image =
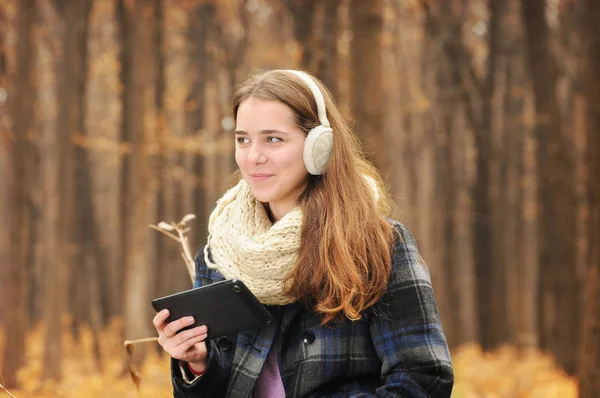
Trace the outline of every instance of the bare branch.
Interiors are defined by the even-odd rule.
[[[194,258],[191,251],[188,238],[184,235],[191,229],[186,226],[187,222],[197,217],[193,214],[187,214],[177,223],[173,222],[169,223],[162,221],[155,225],[150,224],[149,227],[162,233],[168,236],[182,245],[183,251],[181,254],[189,274],[191,281],[194,282],[195,278],[195,267]],[[170,232],[168,231],[176,231],[177,236]]]
[[[150,224],[149,227],[168,236],[174,240],[180,243],[181,243],[178,237],[177,236],[166,231],[155,225]]]
[[[144,338],[132,340],[125,340],[124,342],[124,346],[127,347],[130,345],[139,343],[152,342],[158,341],[158,337],[147,337],[149,338]]]
[[[9,397],[16,398],[13,394],[9,393],[11,392],[9,391],[0,383],[0,391],[2,391],[6,393]]]

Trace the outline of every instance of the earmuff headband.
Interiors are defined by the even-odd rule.
[[[326,108],[324,98],[321,91],[316,83],[310,76],[305,73],[301,71],[295,70],[286,70],[292,73],[301,78],[308,86],[313,94],[317,105],[318,113],[319,120],[321,125],[325,127],[330,127],[330,124],[327,118],[326,113]]]

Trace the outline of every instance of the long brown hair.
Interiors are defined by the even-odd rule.
[[[394,233],[391,224],[384,218],[392,212],[392,202],[375,168],[365,160],[359,143],[335,105],[329,92],[319,80],[313,77],[324,95],[327,115],[334,133],[334,148],[325,173],[320,176],[310,176],[308,185],[300,195],[298,204],[303,211],[303,223],[301,233],[301,244],[298,261],[285,280],[285,294],[289,297],[309,304],[321,318],[323,324],[348,318],[352,320],[360,319],[362,312],[377,302],[386,291],[391,265],[391,248],[394,241]],[[296,116],[297,123],[306,133],[319,124],[316,102],[312,93],[306,84],[296,76],[283,70],[275,70],[257,74],[235,89],[233,97],[233,110],[235,118],[241,102],[249,98],[282,102],[290,107]],[[368,180],[369,176],[377,186],[377,191]]]

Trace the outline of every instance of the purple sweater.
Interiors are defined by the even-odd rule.
[[[285,398],[285,392],[281,376],[279,371],[276,344],[273,344],[262,370],[256,382],[254,390],[253,396],[257,398]]]

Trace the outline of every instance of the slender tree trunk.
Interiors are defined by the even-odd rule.
[[[509,341],[521,348],[530,348],[537,347],[537,321],[535,323],[537,303],[537,262],[529,263],[525,262],[525,251],[535,251],[535,246],[531,245],[525,233],[526,220],[521,211],[526,207],[524,183],[526,179],[525,156],[525,147],[527,130],[522,118],[526,111],[526,99],[524,94],[515,95],[526,83],[522,42],[521,37],[522,31],[508,33],[508,51],[507,58],[504,103],[505,115],[504,156],[505,160],[502,164],[502,172],[505,176],[505,181],[501,187],[503,210],[500,214],[500,225],[504,227],[504,251],[510,254],[504,258],[507,282],[506,289]]]
[[[42,378],[60,380],[62,345],[62,328],[61,315],[64,307],[59,307],[61,290],[67,287],[62,285],[64,256],[60,246],[62,242],[60,211],[61,201],[60,176],[63,171],[61,157],[62,146],[61,137],[57,124],[57,118],[59,103],[59,86],[57,72],[62,65],[56,59],[58,54],[64,53],[64,49],[61,34],[64,27],[53,4],[49,2],[40,7],[41,24],[53,26],[50,34],[39,40],[40,44],[38,73],[40,77],[40,86],[47,90],[48,95],[44,96],[39,92],[39,101],[43,110],[41,116],[41,174],[45,185],[43,189],[45,200],[42,216],[42,234],[45,238],[44,254],[41,258],[42,269],[46,271],[42,280],[42,320],[46,328],[43,358],[44,368]],[[45,66],[43,72],[41,65]]]
[[[445,53],[441,51],[434,52],[425,52],[427,59],[428,66],[431,70],[429,79],[425,78],[426,96],[433,99],[428,118],[425,122],[427,129],[427,140],[431,142],[433,147],[432,174],[433,183],[432,198],[433,247],[435,247],[435,263],[438,268],[432,278],[432,283],[437,287],[436,294],[440,303],[440,313],[449,315],[444,320],[444,328],[448,342],[451,346],[455,346],[461,342],[458,330],[457,298],[453,278],[451,274],[454,270],[454,258],[451,245],[453,240],[452,205],[452,192],[446,192],[446,188],[452,190],[453,176],[453,170],[448,166],[452,163],[449,148],[452,132],[448,130],[452,126],[448,121],[447,109],[455,98],[448,98],[454,92],[452,71],[448,68],[448,61]],[[440,23],[438,10],[425,7],[426,18],[425,23],[426,41],[424,45],[428,47],[440,41],[439,29]]]
[[[73,273],[79,273],[79,278],[74,278],[72,284],[78,294],[75,301],[73,318],[74,334],[78,335],[81,323],[89,323],[93,332],[94,351],[96,358],[97,372],[102,370],[99,339],[99,335],[105,324],[104,312],[102,306],[102,285],[101,270],[106,264],[106,253],[100,242],[98,222],[92,195],[93,191],[89,150],[82,146],[78,146],[74,152],[75,165],[76,197],[79,205],[75,207],[75,233],[76,245],[79,249],[74,262],[76,266]],[[77,99],[73,102],[77,119],[77,132],[84,136],[86,114],[85,99],[87,93],[89,21],[93,0],[87,0],[81,3],[81,8],[78,18],[81,22],[81,41],[78,45],[80,62],[77,85]]]
[[[485,82],[483,83],[481,124],[479,128],[475,128],[476,156],[476,179],[474,189],[474,225],[473,229],[475,261],[478,278],[478,291],[480,334],[483,349],[490,349],[507,340],[508,336],[507,325],[506,291],[507,287],[502,236],[501,203],[500,193],[502,189],[499,177],[500,155],[504,152],[499,148],[503,135],[513,133],[503,128],[504,114],[503,88],[506,77],[506,51],[505,38],[507,33],[505,20],[508,7],[508,0],[490,0],[489,52]]]
[[[81,3],[74,4],[60,3],[54,8],[49,3],[44,6],[45,22],[56,29],[57,37],[50,37],[52,49],[59,58],[55,62],[56,87],[58,111],[56,120],[49,113],[46,122],[54,125],[45,138],[48,151],[43,154],[46,164],[44,170],[49,189],[47,215],[45,225],[48,242],[48,252],[45,258],[46,266],[45,280],[46,284],[44,295],[45,303],[44,322],[46,327],[44,361],[42,377],[57,380],[61,379],[62,333],[62,317],[69,307],[68,296],[69,276],[72,262],[75,254],[73,238],[74,215],[74,174],[72,136],[77,132],[79,115],[77,95],[79,88],[78,83],[81,76],[81,62],[82,10]],[[52,44],[54,38],[56,46]]]
[[[350,23],[353,34],[351,45],[351,63],[352,67],[351,80],[351,112],[357,123],[356,130],[361,139],[367,156],[379,170],[385,179],[390,172],[391,159],[387,139],[383,127],[383,114],[384,108],[381,104],[381,99],[384,95],[382,77],[382,47],[381,40],[383,24],[382,12],[384,3],[380,0],[363,1],[359,0],[351,0],[350,5]]]
[[[61,146],[65,146],[63,150],[64,157],[69,159],[68,170],[63,170],[60,179],[66,179],[69,183],[63,183],[62,190],[63,202],[68,202],[61,209],[61,216],[69,225],[64,226],[64,243],[72,247],[71,253],[78,253],[74,255],[69,254],[70,263],[83,252],[84,248],[79,239],[81,235],[73,232],[81,226],[80,222],[76,227],[77,212],[81,208],[75,205],[74,196],[78,190],[77,167],[78,154],[82,148],[72,148],[73,137],[83,131],[80,122],[83,117],[82,90],[82,84],[85,80],[85,68],[86,56],[85,51],[87,43],[86,16],[87,2],[83,1],[76,4],[64,4],[62,9],[58,10],[64,23],[64,54],[57,71],[59,88],[59,118],[57,122],[59,135],[61,135]],[[79,305],[85,305],[90,300],[72,300],[65,304],[63,310],[68,307],[73,315],[72,325],[76,330],[83,319],[76,315],[83,315]],[[79,287],[89,292],[87,281],[72,279],[71,290],[75,290]],[[77,261],[80,265],[85,263]],[[75,273],[80,269],[76,267]]]
[[[125,22],[127,26],[124,47],[124,63],[126,67],[124,74],[124,105],[123,114],[124,132],[132,150],[128,159],[124,183],[124,260],[125,274],[124,293],[125,339],[147,337],[152,335],[151,321],[152,317],[148,301],[150,286],[147,273],[151,270],[148,260],[149,214],[151,196],[149,155],[148,150],[150,134],[148,127],[148,113],[153,102],[151,86],[152,68],[152,31],[155,2],[149,0],[125,3]],[[136,359],[140,360],[144,355],[144,350],[141,346],[136,352]]]
[[[209,137],[206,133],[205,113],[206,109],[205,97],[207,88],[207,76],[209,76],[209,62],[208,57],[209,33],[215,14],[214,6],[209,3],[196,6],[189,25],[188,38],[190,44],[189,63],[190,70],[189,79],[191,88],[187,99],[188,105],[186,115],[186,130],[197,137],[205,140],[216,138],[213,136]],[[208,158],[217,155],[205,153],[196,153],[191,155],[193,163],[192,169],[198,183],[192,185],[192,206],[183,208],[197,208],[195,226],[191,235],[192,241],[201,245],[205,244],[207,229],[207,207],[212,201],[207,202],[207,195],[212,198],[211,189],[208,182],[211,180],[206,169]]]
[[[154,55],[157,68],[155,104],[158,117],[158,135],[160,144],[160,150],[158,156],[158,183],[156,216],[153,222],[166,221],[176,221],[177,215],[175,204],[180,198],[178,187],[171,177],[176,160],[168,146],[168,130],[166,118],[167,111],[165,106],[166,86],[165,70],[166,66],[166,60],[162,48],[167,48],[166,37],[166,18],[164,14],[167,10],[159,1],[156,6],[154,49]],[[151,238],[156,241],[157,273],[154,296],[156,297],[174,293],[173,282],[177,274],[173,272],[174,262],[178,260],[178,248],[176,243],[161,234],[156,234]]]
[[[81,130],[80,140],[102,140],[117,144],[107,151],[88,150],[85,155],[89,170],[92,207],[89,217],[95,217],[94,223],[97,228],[94,256],[98,262],[98,284],[103,320],[122,315],[123,304],[123,265],[120,255],[122,244],[120,225],[121,170],[124,145],[121,142],[121,133],[120,129],[122,105],[120,99],[121,85],[119,71],[119,26],[117,18],[117,6],[116,2],[93,1],[88,24],[88,38],[89,66],[86,73],[85,123]],[[94,60],[104,60],[105,68],[94,67]]]
[[[566,140],[561,131],[561,116],[556,93],[558,78],[558,69],[550,49],[550,34],[545,18],[546,2],[542,0],[523,0],[521,4],[526,40],[528,65],[535,97],[538,174],[538,195],[540,207],[538,222],[539,233],[540,277],[540,342],[543,348],[548,349],[556,355],[558,363],[571,375],[575,370],[576,350],[580,329],[580,313],[581,291],[578,281],[576,269],[576,204],[572,150],[573,144]]]
[[[587,182],[587,188],[589,215],[587,227],[588,241],[588,252],[585,288],[585,298],[583,316],[583,324],[578,369],[580,397],[589,398],[600,396],[600,244],[600,181],[598,177],[600,173],[600,77],[597,72],[597,68],[600,63],[600,38],[593,33],[600,17],[600,9],[595,1],[587,0],[583,4],[586,15],[583,26],[585,40],[587,40],[585,73],[586,79],[586,93],[588,104],[587,150],[586,159],[588,175]]]
[[[436,127],[436,154],[435,158],[437,183],[436,195],[442,216],[438,221],[441,231],[442,246],[444,250],[442,255],[443,265],[446,270],[445,283],[448,289],[447,306],[456,309],[459,314],[459,308],[465,308],[460,306],[461,292],[459,292],[457,280],[460,274],[459,265],[457,261],[456,250],[459,244],[456,238],[455,216],[457,208],[457,176],[455,172],[455,149],[456,131],[454,127],[455,115],[450,109],[450,102],[444,92],[455,92],[453,77],[446,75],[437,82],[440,98],[436,112],[440,120]],[[452,346],[458,346],[462,341],[460,330],[460,314],[457,315],[447,329],[448,341]],[[443,68],[444,62],[440,62],[439,67]],[[440,69],[437,74],[445,74]]]
[[[284,4],[288,9],[292,17],[293,23],[293,28],[294,36],[301,50],[301,56],[300,63],[301,69],[314,73],[316,72],[314,48],[314,42],[315,38],[314,31],[314,19],[317,2],[312,0],[306,1],[288,0],[284,0]]]
[[[195,13],[165,6],[163,10],[164,26],[169,26],[169,29],[164,29],[162,36],[165,51],[164,58],[164,69],[165,97],[170,99],[164,105],[163,112],[167,131],[159,130],[159,134],[164,133],[161,148],[164,169],[161,173],[160,194],[160,219],[168,222],[175,221],[186,213],[195,213],[199,216],[197,208],[193,203],[192,194],[193,186],[186,177],[185,169],[191,174],[191,161],[186,163],[188,157],[194,156],[178,150],[169,143],[185,139],[187,134],[186,114],[193,103],[188,103],[187,99],[192,90],[188,78],[196,73],[191,67],[189,59],[190,53],[187,41],[189,25]],[[158,266],[158,288],[159,295],[169,294],[190,287],[190,281],[181,265],[180,246],[162,234],[159,238],[160,255]],[[190,38],[195,44],[198,38]],[[185,47],[176,43],[186,43]],[[175,277],[183,274],[183,278]],[[193,234],[197,233],[194,228]]]
[[[323,6],[322,30],[321,45],[317,46],[319,50],[318,63],[316,70],[316,74],[323,82],[335,98],[337,98],[338,92],[337,70],[338,52],[338,16],[339,0],[325,0]]]
[[[31,148],[30,137],[34,99],[34,86],[31,77],[33,54],[32,29],[36,16],[34,0],[22,0],[19,5],[17,40],[18,39],[14,97],[12,110],[14,131],[14,138],[11,143],[11,149],[8,153],[8,166],[12,172],[9,176],[7,192],[9,196],[8,208],[12,210],[8,215],[8,223],[10,242],[8,246],[8,259],[6,300],[11,304],[8,311],[4,316],[5,322],[6,340],[9,344],[5,343],[1,366],[4,379],[4,385],[8,388],[15,388],[17,384],[16,372],[23,365],[25,338],[23,331],[27,329],[27,283],[26,278],[28,266],[26,260],[28,251],[33,249],[28,246],[30,241],[31,205],[30,187],[32,171],[30,166]]]
[[[11,84],[14,78],[9,66],[9,60],[14,60],[15,56],[10,50],[6,38],[8,34],[14,27],[14,23],[7,14],[6,5],[0,5],[0,87],[8,91],[10,90],[9,84]],[[9,131],[12,131],[7,109],[6,98],[0,101],[0,187],[8,187],[9,181],[9,173],[8,154],[13,145],[9,136]],[[9,191],[3,189],[0,193],[0,225],[8,226],[9,209],[7,205],[9,202]],[[8,264],[8,254],[9,228],[0,228],[0,264]],[[8,266],[0,267],[0,291],[8,291]],[[4,315],[8,310],[8,303],[4,300],[0,300],[0,331],[4,325]],[[0,347],[0,352],[3,352],[2,347]]]

